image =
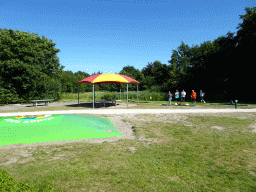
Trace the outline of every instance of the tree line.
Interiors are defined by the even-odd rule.
[[[132,66],[125,66],[119,73],[130,77],[140,82],[139,87],[139,91],[164,92],[172,92],[184,90],[189,94],[193,89],[197,92],[202,89],[211,100],[220,100],[227,101],[230,99],[236,99],[242,102],[254,103],[254,99],[246,93],[252,91],[251,85],[254,81],[254,46],[256,42],[256,7],[251,8],[245,7],[246,15],[239,15],[243,21],[238,26],[237,34],[229,32],[224,36],[219,37],[213,41],[208,41],[195,46],[190,47],[182,41],[180,46],[176,49],[172,50],[171,58],[166,65],[157,60],[150,63],[141,70],[136,69]],[[76,83],[90,76],[88,73],[80,71],[74,73],[71,71],[64,71],[64,66],[60,65],[59,58],[55,55],[61,51],[53,46],[57,45],[43,35],[41,39],[37,34],[10,29],[0,29],[0,103],[10,103],[25,102],[30,99],[47,98],[54,98],[54,100],[59,100],[62,93],[78,93],[78,87]],[[120,86],[115,84],[99,84],[95,86],[95,90],[120,91]],[[92,92],[92,85],[84,83],[79,86],[79,93]],[[129,84],[129,91],[137,91],[137,84]],[[126,85],[121,85],[122,91],[126,91]],[[102,73],[99,71],[91,75]]]

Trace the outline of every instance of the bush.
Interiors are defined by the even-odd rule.
[[[111,99],[115,99],[115,94],[113,93],[108,93],[106,94],[102,96],[101,95],[101,99],[110,100]]]
[[[152,100],[157,101],[161,101],[165,100],[163,94],[159,93],[154,93],[152,97]]]
[[[0,169],[0,191],[3,192],[21,191],[31,192],[38,191],[38,190],[35,190],[35,187],[31,185],[28,184],[28,182],[22,182],[18,183],[16,180],[9,176],[8,172],[6,170]],[[48,182],[44,182],[40,184],[39,189],[39,191],[51,191],[54,189],[52,184],[46,183]]]
[[[0,191],[4,192],[11,191],[28,191],[28,192],[32,191],[32,187],[30,186],[26,183],[25,182],[19,183],[11,177],[9,175],[7,172],[7,171],[0,169]]]
[[[2,87],[0,87],[0,102],[3,103],[14,103],[19,102],[18,96],[15,90],[12,89],[12,92],[11,89],[7,89]]]
[[[152,85],[154,86],[150,87],[150,92],[161,92],[161,87],[160,86]]]

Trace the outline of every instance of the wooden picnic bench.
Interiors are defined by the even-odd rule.
[[[45,106],[48,106],[49,105],[49,101],[51,100],[55,100],[53,99],[44,99],[42,100],[29,100],[34,104],[32,105],[37,107],[37,103],[45,102]]]
[[[98,100],[95,102],[99,102],[104,104],[104,108],[105,107],[105,103],[108,102],[112,102],[112,105],[114,101],[115,103],[115,107],[116,105],[116,100],[112,99],[114,100]]]

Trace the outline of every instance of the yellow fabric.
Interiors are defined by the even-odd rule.
[[[119,75],[115,74],[103,74],[94,79],[92,83],[96,83],[104,81],[118,81],[122,83],[128,83],[128,81],[123,77]]]

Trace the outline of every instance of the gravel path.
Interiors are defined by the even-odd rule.
[[[151,114],[162,113],[166,114],[175,113],[220,113],[218,112],[224,113],[245,112],[256,112],[256,109],[205,109],[198,109],[194,108],[196,109],[104,109],[84,110],[73,110],[53,111],[48,111],[28,112],[20,112],[4,113],[0,113],[0,116],[7,116],[28,115],[37,115],[56,114],[104,114],[108,115],[113,114]]]
[[[33,105],[34,104],[8,104],[10,105],[0,106],[0,111],[11,110],[18,110],[23,109],[34,108]],[[76,104],[78,103],[50,103],[49,106],[62,106]],[[37,108],[48,107],[47,105],[46,107],[44,103],[39,103],[38,106],[39,107]]]

